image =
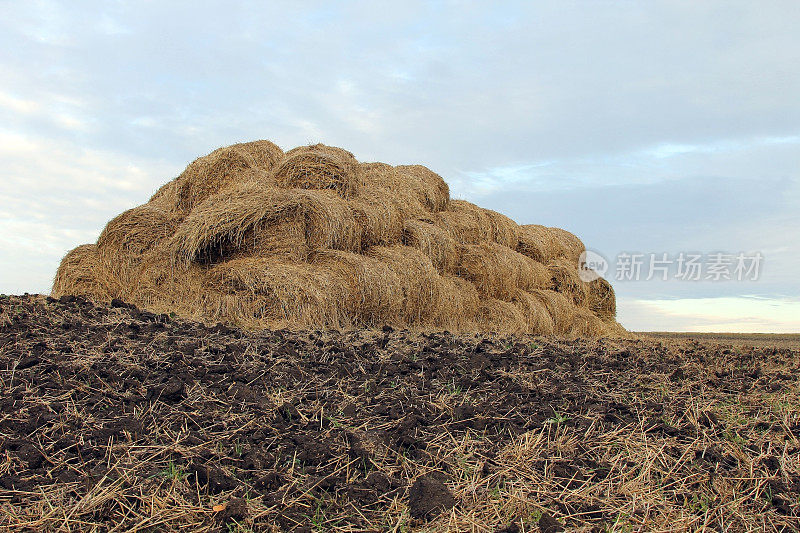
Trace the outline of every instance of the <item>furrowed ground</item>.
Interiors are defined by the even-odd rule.
[[[223,326],[208,327],[134,309],[120,302],[103,308],[76,297],[11,296],[0,299],[0,528],[12,530],[49,531],[123,530],[268,531],[559,531],[563,527],[577,531],[796,530],[800,521],[800,353],[797,346],[752,347],[680,340],[571,340],[522,336],[473,336],[392,331],[246,333]]]

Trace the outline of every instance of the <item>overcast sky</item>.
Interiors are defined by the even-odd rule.
[[[106,222],[121,211],[144,202],[159,185],[180,173],[187,163],[217,147],[266,137],[285,149],[312,142],[344,146],[363,161],[426,164],[450,182],[452,195],[504,212],[519,222],[566,227],[609,261],[609,276],[618,294],[620,322],[634,330],[800,331],[800,116],[800,2],[782,1],[558,2],[326,3],[280,2],[94,2],[0,1],[0,293],[48,292],[61,256],[76,245],[94,241]],[[681,252],[699,254],[707,270],[713,253],[761,255],[758,280],[679,281],[671,269],[667,280],[616,280],[620,254],[643,254],[642,278],[647,277],[650,253],[673,261]]]

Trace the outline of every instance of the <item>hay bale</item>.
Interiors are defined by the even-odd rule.
[[[503,246],[509,247],[513,250],[516,248],[519,241],[519,228],[517,224],[507,216],[492,210],[487,209],[483,209],[484,214],[488,220],[491,234],[491,240]]]
[[[436,213],[435,223],[449,232],[454,240],[461,244],[480,244],[486,242],[494,242],[515,249],[519,240],[517,224],[509,218],[495,211],[485,209],[463,200],[450,200],[447,210]]]
[[[87,244],[79,246],[68,252],[62,260],[56,274],[51,293],[53,297],[59,297],[65,295],[75,295],[87,297],[96,301],[107,302],[119,296],[121,289],[120,283],[113,274],[107,271],[102,264],[96,245],[92,244]]]
[[[364,198],[380,196],[387,196],[393,199],[403,218],[422,216],[428,211],[425,205],[423,192],[415,188],[416,182],[398,171],[396,167],[384,163],[372,162],[359,165],[360,190],[359,195]]]
[[[152,195],[147,204],[155,209],[163,211],[170,214],[177,219],[181,219],[184,214],[179,208],[178,195],[179,184],[177,178],[164,184]]]
[[[440,273],[454,272],[458,259],[456,244],[448,232],[433,224],[422,220],[406,220],[403,225],[403,237],[402,241],[404,245],[413,247],[419,250],[428,257]]]
[[[107,223],[97,242],[97,249],[100,259],[109,271],[113,272],[123,283],[127,283],[145,253],[158,243],[172,235],[177,227],[177,220],[169,214],[148,204],[127,210]]]
[[[358,225],[361,229],[363,247],[391,245],[398,243],[402,238],[403,223],[405,219],[421,217],[425,214],[425,209],[415,192],[394,167],[381,163],[367,163],[359,165],[360,187],[358,191],[349,201]]]
[[[553,333],[559,335],[565,335],[570,331],[574,314],[576,309],[572,302],[563,295],[557,292],[550,290],[531,290],[526,293],[537,299],[545,307],[553,322]]]
[[[545,226],[530,224],[519,226],[519,241],[517,247],[517,251],[541,263],[546,264],[558,256],[559,248],[548,228]]]
[[[504,246],[494,243],[484,243],[477,245],[462,245],[458,247],[458,261],[457,272],[459,276],[473,283],[482,296],[501,299],[508,301],[513,297],[517,289],[529,290],[547,288],[549,284],[549,273],[544,266]]]
[[[442,280],[429,258],[417,249],[401,245],[396,245],[388,247],[374,247],[368,250],[368,255],[386,263],[400,280],[403,296],[402,317],[409,325],[421,325],[432,324],[434,318],[442,314],[442,306],[447,304],[442,300]]]
[[[295,148],[287,152],[283,160],[273,168],[272,176],[278,186],[286,188],[311,189],[328,189],[334,191],[343,198],[348,198],[354,195],[359,187],[359,180],[358,163],[352,153],[342,149],[321,144],[307,146]]]
[[[403,217],[395,199],[388,196],[367,198],[359,197],[350,201],[349,203],[363,248],[382,245],[391,245],[400,242],[402,237]]]
[[[403,286],[399,277],[388,264],[375,258],[360,254],[335,250],[318,250],[313,255],[312,262],[347,282],[349,290],[349,297],[345,304],[348,317],[353,324],[362,327],[377,327],[385,324],[400,325],[402,321]]]
[[[242,143],[218,149],[192,162],[176,180],[175,201],[177,209],[185,213],[190,211],[210,197],[224,190],[233,184],[241,183],[241,176],[249,171],[256,171],[249,174],[249,181],[257,180],[260,176],[266,179],[273,166],[284,156],[281,149],[269,141],[262,140],[248,143]]]
[[[211,318],[204,313],[202,304],[204,296],[203,284],[207,268],[197,263],[185,264],[176,264],[169,260],[168,240],[156,246],[144,255],[138,267],[134,284],[124,286],[120,297],[128,302],[157,313],[175,313],[182,317],[200,321]]]
[[[290,262],[302,262],[307,260],[314,249],[308,244],[307,234],[308,228],[304,219],[279,220],[265,225],[258,225],[250,232],[246,234],[233,258],[242,257],[280,258]]]
[[[589,310],[584,308],[576,308],[570,324],[570,328],[566,335],[577,337],[590,337],[607,336],[608,330],[607,325]]]
[[[586,304],[588,308],[600,318],[606,320],[613,320],[616,315],[616,300],[613,288],[609,282],[601,277],[586,284],[587,288],[587,295]]]
[[[421,202],[429,211],[436,212],[446,210],[450,201],[449,187],[445,181],[437,174],[426,167],[421,165],[401,165],[394,167],[410,184],[410,188],[416,192]]]
[[[519,226],[518,236],[517,251],[541,263],[547,264],[558,258],[565,258],[575,264],[577,268],[580,255],[585,251],[585,246],[576,236],[562,229],[531,224]]]
[[[587,302],[588,292],[587,283],[580,279],[577,268],[577,262],[574,263],[570,260],[563,257],[552,260],[546,268],[549,270],[552,282],[552,289],[564,295],[571,300],[577,306],[585,306]]]
[[[526,333],[528,325],[525,318],[520,309],[512,303],[493,298],[488,298],[481,301],[478,307],[475,320],[476,324],[481,331],[485,331],[499,333]]]
[[[570,262],[577,267],[580,256],[586,249],[582,241],[575,235],[563,229],[555,227],[549,228],[553,241],[558,248],[558,256],[566,258]]]
[[[221,262],[233,256],[240,249],[255,243],[255,235],[266,232],[275,224],[292,221],[302,225],[307,245],[312,248],[331,248],[349,250],[356,250],[361,247],[354,217],[347,203],[331,191],[317,191],[297,189],[263,189],[250,183],[222,192],[196,208],[179,226],[170,241],[171,257],[178,262],[200,261],[206,263]]]
[[[267,172],[271,171],[274,166],[283,159],[284,153],[282,149],[270,141],[266,140],[251,141],[253,142],[237,143],[230,147],[241,151],[249,155],[254,162],[253,167]]]
[[[246,323],[254,321],[275,328],[304,328],[308,327],[341,328],[350,325],[341,303],[349,298],[346,281],[318,265],[306,263],[293,263],[267,258],[239,258],[215,266],[208,271],[205,284],[217,297],[206,301],[206,311],[214,318],[232,318],[236,321]]]
[[[446,210],[436,214],[436,224],[446,230],[456,242],[460,244],[475,245],[493,240],[494,230],[491,219],[487,215],[484,209],[464,200],[451,200]]]
[[[472,283],[457,276],[446,275],[442,277],[441,296],[443,303],[438,314],[433,317],[433,325],[437,328],[445,329],[451,332],[458,332],[475,331],[475,322],[478,308],[480,304],[480,298],[477,290]]]
[[[520,310],[526,321],[526,332],[537,335],[552,335],[555,331],[555,326],[553,318],[545,305],[540,298],[532,294],[518,289],[510,301]]]

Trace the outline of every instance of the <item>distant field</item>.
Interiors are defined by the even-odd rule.
[[[695,340],[699,342],[737,345],[746,346],[763,346],[796,348],[800,347],[800,333],[796,334],[747,333],[715,333],[693,332],[633,332],[636,334],[646,338],[665,340],[688,341]]]

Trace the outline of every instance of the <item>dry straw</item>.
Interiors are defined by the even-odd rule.
[[[406,219],[424,216],[426,211],[420,198],[413,187],[413,183],[391,166],[383,163],[367,163],[359,165],[360,188],[351,200],[350,205],[361,231],[363,247],[397,244],[402,239],[403,224]]]
[[[182,219],[185,214],[178,208],[178,201],[179,177],[168,182],[159,188],[152,196],[146,205],[165,212],[168,212],[178,220]]]
[[[614,290],[609,282],[601,277],[588,283],[587,304],[589,309],[602,319],[607,320],[613,320],[616,315],[616,302]]]
[[[409,325],[424,325],[432,323],[433,319],[444,312],[444,306],[448,303],[443,300],[442,289],[443,281],[428,257],[415,248],[401,245],[397,245],[389,247],[375,247],[369,250],[369,255],[387,264],[395,273],[399,279],[403,294],[402,317]]]
[[[330,327],[341,327],[349,325],[341,302],[348,300],[347,281],[318,265],[306,263],[291,263],[268,258],[240,258],[216,266],[209,271],[206,283],[208,287],[220,295],[226,296],[217,300],[219,307],[212,311],[220,318],[232,316],[246,322],[266,320],[274,324],[285,326],[313,327],[321,324]]]
[[[584,244],[574,235],[562,229],[530,224],[519,226],[517,251],[539,262],[546,264],[557,258],[565,258],[577,266],[581,254],[585,249]]]
[[[551,335],[555,333],[555,322],[547,307],[540,298],[533,294],[522,290],[517,290],[512,299],[512,303],[520,309],[526,321],[526,332],[540,335]]]
[[[525,290],[547,288],[549,284],[549,277],[547,269],[540,264],[504,246],[492,242],[475,245],[461,245],[458,249],[458,275],[474,284],[482,296],[510,300],[519,288]]]
[[[469,202],[462,200],[451,200],[446,211],[438,213],[436,223],[448,232],[455,241],[461,244],[477,244],[493,241],[493,226],[485,210]]]
[[[480,330],[499,333],[525,333],[529,332],[526,318],[520,308],[509,302],[493,298],[486,298],[481,301],[477,310],[476,323]]]
[[[104,268],[100,260],[96,245],[92,244],[85,244],[77,247],[69,252],[62,260],[55,277],[52,293],[57,296],[69,294],[89,297],[101,301],[109,301],[121,292],[121,286],[115,277]]]
[[[177,180],[176,194],[177,208],[183,211],[188,212],[211,196],[216,194],[232,184],[240,183],[242,175],[251,170],[260,170],[268,173],[275,164],[284,157],[281,149],[269,141],[263,140],[250,143],[242,143],[218,149],[206,156],[199,158],[189,165]]]
[[[582,306],[586,305],[588,296],[588,288],[587,283],[580,279],[577,268],[577,262],[573,262],[569,259],[562,257],[553,260],[547,267],[551,276],[553,289],[566,297],[571,298],[575,306]]]
[[[127,284],[144,254],[157,244],[173,234],[177,226],[177,220],[166,212],[146,204],[127,210],[110,221],[98,238],[97,247],[99,258],[107,268]]]
[[[454,272],[458,261],[457,245],[448,232],[430,222],[422,220],[411,219],[405,221],[403,227],[403,244],[416,248],[428,257],[440,273]]]
[[[312,252],[312,248],[309,244],[306,236],[307,226],[304,220],[278,220],[266,225],[258,227],[257,232],[255,229],[244,238],[241,245],[236,252],[236,256],[249,256],[266,258],[271,257],[278,257],[284,260],[299,262],[306,261]]]
[[[402,237],[403,221],[402,210],[395,197],[387,195],[376,195],[368,197],[361,196],[349,202],[350,207],[364,248],[379,245],[388,245],[398,243]]]
[[[406,174],[402,174],[393,166],[377,162],[360,164],[359,168],[361,187],[358,194],[363,198],[374,198],[378,195],[391,198],[403,219],[421,215],[427,212],[424,202],[424,197],[415,186],[418,180]]]
[[[350,197],[358,190],[359,182],[358,163],[351,152],[338,148],[318,144],[309,146],[295,148],[287,152],[284,159],[274,168],[273,176],[278,186],[288,188],[313,189],[330,189],[336,191],[341,197]]]
[[[549,229],[551,237],[557,248],[557,255],[566,259],[574,265],[578,264],[580,256],[585,250],[585,246],[581,240],[573,234],[561,228],[553,227]]]
[[[401,317],[404,299],[403,286],[401,279],[387,263],[372,257],[360,254],[335,250],[320,250],[313,255],[314,264],[342,279],[347,280],[348,296],[343,306],[351,322],[361,327],[375,327],[385,324],[403,324]]]
[[[421,165],[393,166],[380,163],[360,163],[344,149],[320,145],[299,147],[285,153],[267,140],[224,147],[192,162],[180,176],[160,188],[146,204],[127,211],[110,221],[95,245],[82,245],[65,256],[54,280],[53,295],[80,294],[103,302],[118,297],[147,309],[205,321],[224,321],[251,328],[374,328],[385,324],[421,329],[571,335],[625,334],[615,320],[614,291],[605,279],[586,284],[577,277],[578,258],[584,247],[578,238],[562,229],[531,225],[519,226],[506,216],[461,200],[450,200],[448,186],[438,175]]]
[[[400,165],[395,168],[403,177],[427,209],[434,212],[446,210],[450,201],[449,188],[446,182],[437,174],[426,167],[421,165]]]
[[[491,240],[501,245],[512,249],[516,248],[519,241],[519,228],[517,224],[507,216],[492,210],[484,209],[483,214],[487,219],[489,224],[491,235]]]
[[[557,292],[550,290],[533,290],[528,293],[537,299],[545,308],[552,319],[554,333],[558,335],[565,335],[570,331],[576,308],[572,302],[563,295]]]
[[[441,294],[443,305],[434,317],[433,325],[438,329],[443,329],[451,331],[473,331],[477,330],[476,321],[477,311],[481,301],[477,290],[473,284],[466,280],[456,276],[446,275],[442,277]]]
[[[203,262],[216,262],[220,259],[233,254],[238,248],[257,245],[257,235],[269,231],[274,225],[289,221],[299,224],[308,246],[319,248],[357,249],[361,246],[353,214],[346,202],[332,192],[296,189],[263,189],[253,184],[246,184],[222,192],[196,208],[180,225],[171,240],[171,256],[177,262],[188,262],[196,260]]]
[[[194,262],[187,264],[176,264],[169,260],[169,241],[164,241],[145,254],[137,269],[135,281],[123,287],[117,296],[125,300],[158,313],[175,313],[184,317],[199,320],[211,319],[204,314],[201,304],[204,290],[204,280],[208,270],[207,266]]]
[[[609,333],[605,323],[588,309],[584,308],[576,308],[572,319],[572,323],[571,327],[567,333],[572,336],[581,337],[592,337],[606,335]]]

